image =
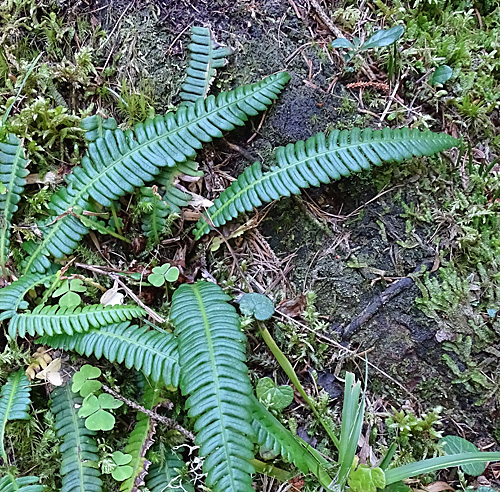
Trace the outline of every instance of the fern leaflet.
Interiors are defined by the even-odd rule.
[[[165,228],[166,220],[170,212],[169,206],[153,188],[143,187],[141,190],[141,206],[148,209],[147,210],[142,217],[142,228],[144,235],[152,240],[154,244],[158,244],[160,240],[160,236]]]
[[[60,448],[62,459],[61,467],[62,483],[62,492],[99,492],[103,489],[98,466],[98,450],[95,438],[96,432],[85,428],[85,419],[78,417],[78,411],[83,399],[72,393],[70,383],[55,389],[51,395],[52,403],[52,411],[55,416],[55,426],[57,436],[64,440]]]
[[[105,306],[101,304],[78,307],[38,306],[32,311],[14,315],[9,324],[9,335],[14,338],[18,335],[23,338],[28,334],[32,336],[36,334],[41,336],[46,335],[51,336],[65,333],[69,335],[88,331],[92,328],[97,328],[107,325],[124,321],[143,316],[145,312],[142,308],[132,305]]]
[[[178,363],[177,341],[173,335],[162,330],[145,327],[140,327],[126,323],[105,326],[98,330],[93,330],[83,333],[75,333],[71,336],[67,334],[56,335],[52,337],[44,336],[39,339],[39,343],[45,344],[55,348],[61,348],[75,351],[82,355],[90,356],[92,354],[99,359],[103,356],[111,362],[124,363],[127,368],[134,368],[155,381],[163,381],[166,386],[178,387],[180,369]]]
[[[117,121],[113,118],[104,118],[100,115],[93,115],[83,119],[80,124],[80,126],[85,132],[85,139],[89,142],[95,141],[99,138],[104,138],[106,130],[115,130],[117,127]]]
[[[23,370],[19,369],[17,372],[10,374],[6,382],[2,387],[0,394],[0,455],[6,464],[8,460],[7,454],[3,444],[6,426],[9,421],[16,420],[29,420],[30,392],[30,384]]]
[[[167,452],[160,463],[151,465],[146,480],[146,487],[152,492],[194,492],[194,488],[192,484],[186,481],[184,477],[183,471],[186,467],[185,463],[178,455],[175,451],[172,450]]]
[[[206,457],[203,468],[207,476],[207,484],[215,492],[251,492],[253,467],[250,462],[253,457],[251,436],[253,436],[250,395],[252,391],[245,364],[246,338],[240,329],[238,316],[234,308],[226,302],[230,299],[217,285],[206,282],[198,282],[192,285],[183,284],[175,292],[172,299],[171,318],[175,326],[175,333],[179,341],[179,359],[181,367],[181,377],[180,386],[183,394],[190,395],[186,403],[190,416],[197,419],[194,428],[197,434],[195,443],[200,446],[200,454]]]
[[[299,141],[276,150],[277,165],[264,172],[258,161],[249,167],[224,191],[207,212],[211,225],[203,217],[198,223],[194,234],[197,239],[208,233],[212,224],[216,227],[220,226],[244,212],[281,197],[300,193],[301,189],[326,183],[363,170],[369,169],[371,165],[380,165],[384,162],[399,161],[415,156],[428,156],[457,145],[458,140],[446,134],[438,134],[405,128],[392,130],[388,128],[377,130],[353,128],[353,130],[333,130],[327,139],[322,132],[304,141]]]
[[[89,144],[88,151],[82,160],[82,166],[77,167],[66,178],[68,186],[60,188],[51,198],[49,206],[52,217],[47,223],[38,225],[45,237],[40,244],[25,246],[31,251],[25,266],[25,273],[46,271],[50,263],[47,257],[51,255],[60,258],[71,253],[89,229],[69,212],[88,209],[90,197],[104,206],[110,206],[112,201],[153,179],[162,167],[172,167],[194,156],[203,143],[222,136],[222,131],[229,131],[244,124],[249,115],[254,115],[263,110],[275,100],[289,77],[288,73],[282,72],[268,77],[258,83],[241,87],[229,92],[222,93],[216,98],[211,96],[204,100],[199,99],[194,106],[180,108],[177,112],[155,117],[135,126],[134,131],[107,130],[104,136]]]
[[[34,476],[15,478],[11,473],[1,478],[0,479],[0,492],[42,492],[46,489],[42,485],[38,485],[39,479]]]
[[[17,211],[22,192],[26,183],[25,178],[30,172],[26,169],[29,160],[25,159],[21,142],[14,134],[7,134],[3,141],[0,142],[0,183],[5,187],[5,191],[0,194],[0,266],[3,271],[9,254],[9,245],[11,221],[13,214]]]
[[[188,47],[190,51],[190,56],[189,65],[186,71],[187,75],[186,79],[181,88],[180,96],[183,101],[182,105],[193,105],[197,99],[206,97],[208,93],[210,86],[216,75],[216,69],[224,66],[227,62],[225,57],[231,54],[231,49],[225,46],[220,45],[216,42],[210,29],[194,25],[191,29],[191,43]]]

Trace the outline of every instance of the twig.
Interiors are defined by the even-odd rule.
[[[94,266],[78,263],[74,264],[81,268],[100,274],[108,276],[117,282],[125,291],[130,297],[150,315],[152,319],[159,323],[163,323],[167,321],[142,302],[139,297],[122,281],[118,275],[113,272],[106,271]]]
[[[159,422],[163,423],[169,427],[174,429],[178,431],[190,440],[194,441],[195,437],[192,433],[181,426],[174,420],[170,418],[163,416],[159,415],[155,412],[151,410],[147,409],[135,402],[121,395],[112,389],[107,386],[103,384],[102,387],[106,392],[110,394],[115,398],[123,402],[128,406],[147,415],[152,419]],[[173,407],[173,404],[170,401],[166,408],[170,411]]]
[[[341,30],[337,27],[336,27],[328,16],[320,5],[317,0],[310,0],[311,4],[323,22],[328,28],[337,38],[341,38],[345,37]]]

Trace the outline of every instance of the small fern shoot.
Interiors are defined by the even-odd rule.
[[[190,395],[186,402],[190,417],[196,418],[194,429],[197,434],[195,443],[200,447],[199,453],[205,457],[203,469],[207,475],[206,484],[215,492],[253,492],[251,474],[255,471],[249,461],[253,459],[251,400],[252,388],[247,374],[246,359],[246,338],[240,329],[239,318],[234,308],[227,302],[230,298],[215,284],[201,281],[191,285],[183,284],[175,292],[172,299],[171,317],[179,343],[179,359],[181,367],[180,385],[183,395]]]
[[[186,464],[174,450],[169,450],[162,458],[160,463],[151,465],[146,480],[146,487],[152,492],[194,492],[194,488],[192,484],[187,481],[183,472],[186,468]]]
[[[23,370],[20,369],[16,372],[10,374],[6,382],[2,387],[0,393],[0,455],[3,459],[5,464],[9,463],[4,444],[4,438],[7,422],[14,420],[30,420],[29,407],[31,402],[30,395],[30,384]]]
[[[102,483],[98,466],[98,450],[95,438],[96,432],[90,430],[85,427],[85,419],[79,417],[78,412],[83,400],[71,391],[71,387],[69,383],[64,386],[55,389],[51,395],[52,411],[55,416],[56,435],[63,440],[60,449],[62,460],[61,464],[62,486],[61,492],[102,492]]]
[[[0,492],[42,492],[46,489],[43,485],[39,485],[39,479],[34,476],[29,476],[16,478],[10,473],[0,479]]]
[[[141,188],[140,208],[145,211],[142,217],[142,228],[144,235],[150,239],[154,245],[158,244],[160,241],[160,237],[164,230],[167,220],[167,218],[171,211],[167,203],[162,198],[155,189],[156,187],[145,187]]]
[[[446,134],[427,131],[411,130],[407,128],[376,130],[355,128],[351,130],[333,130],[327,138],[322,132],[304,141],[299,141],[276,150],[277,165],[271,167],[268,172],[263,172],[261,164],[257,162],[248,168],[227,188],[207,211],[208,221],[201,217],[194,234],[197,239],[208,233],[211,225],[218,227],[235,218],[241,213],[282,197],[300,193],[302,189],[326,183],[354,173],[369,169],[371,165],[380,165],[384,162],[398,162],[416,156],[428,156],[457,145],[460,141]]]
[[[19,202],[26,183],[25,178],[30,172],[26,169],[29,160],[25,159],[21,141],[14,135],[9,133],[0,143],[0,183],[2,190],[0,190],[0,267],[4,275],[6,274],[5,267],[9,253],[9,245],[11,222],[13,214],[17,211]]]

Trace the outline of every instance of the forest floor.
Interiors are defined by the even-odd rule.
[[[202,257],[193,244],[171,242],[162,254],[185,264],[186,271],[205,270],[233,293],[241,292],[246,282],[275,300],[280,313],[272,324],[274,337],[293,365],[303,384],[335,425],[338,420],[343,387],[339,377],[347,368],[363,379],[367,367],[367,418],[363,433],[369,450],[377,456],[393,435],[401,440],[396,458],[400,463],[434,454],[437,444],[436,431],[464,436],[483,449],[499,449],[500,437],[500,317],[499,165],[494,163],[500,149],[499,81],[500,65],[500,8],[494,3],[477,7],[467,0],[318,1],[308,0],[127,1],[59,0],[57,8],[35,0],[19,0],[0,7],[4,30],[0,52],[1,107],[12,94],[12,77],[30,62],[39,49],[44,51],[34,88],[13,111],[21,136],[30,141],[35,158],[31,172],[41,175],[22,211],[26,222],[38,216],[53,187],[43,176],[47,170],[57,176],[70,169],[82,152],[82,138],[77,129],[80,117],[98,112],[115,117],[124,129],[152,114],[169,111],[177,101],[188,58],[189,27],[209,24],[217,40],[235,49],[228,65],[219,71],[212,93],[260,80],[263,76],[287,69],[292,78],[273,107],[219,141],[207,145],[197,159],[206,176],[191,189],[213,201],[230,180],[257,159],[269,166],[273,148],[337,128],[403,126],[447,132],[465,141],[465,153],[454,150],[438,157],[388,165],[274,203],[221,229],[231,248],[206,242]],[[338,30],[347,37],[366,37],[375,30],[404,24],[406,34],[394,46],[362,52],[346,64],[340,50],[328,47]],[[298,394],[283,418],[301,437],[326,453],[331,445]],[[290,383],[257,338],[250,336],[252,378],[268,376],[281,384]],[[453,68],[453,76],[443,85],[431,85],[432,72],[443,64]],[[172,224],[173,238],[192,225],[193,212],[187,211],[182,221]],[[97,258],[90,241],[78,251],[89,263]],[[481,480],[470,485],[495,485],[496,471],[490,468]],[[105,243],[100,253],[114,260]],[[439,477],[452,483],[456,475],[444,474]],[[261,490],[279,490],[266,482]],[[56,108],[63,101],[65,109],[61,115]],[[312,484],[302,490],[316,490]]]

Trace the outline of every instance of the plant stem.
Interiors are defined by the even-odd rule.
[[[114,202],[111,202],[111,210],[114,221],[114,224],[116,229],[120,235],[122,235],[122,231],[120,226],[119,223],[118,217],[116,211],[116,209],[114,205]]]
[[[286,482],[292,479],[295,476],[289,472],[276,467],[270,464],[261,461],[253,458],[250,462],[254,467],[257,473],[264,474],[271,477],[276,479],[282,482]]]
[[[338,450],[340,447],[339,439],[334,435],[333,431],[320,415],[314,404],[310,399],[301,384],[290,362],[278,346],[267,329],[259,323],[260,332],[265,342],[292,383],[309,406],[318,420],[324,428],[330,438],[337,448]]]

